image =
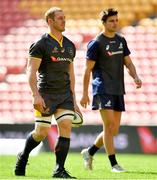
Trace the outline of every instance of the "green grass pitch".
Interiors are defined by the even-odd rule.
[[[128,154],[117,154],[117,159],[122,167],[123,167],[129,171],[125,173],[110,173],[110,165],[108,159],[106,155],[102,153],[98,153],[95,155],[93,163],[94,167],[93,171],[88,171],[84,169],[83,165],[82,156],[78,153],[72,153],[70,152],[67,159],[66,164],[66,169],[70,172],[72,176],[76,176],[78,180],[79,179],[109,179],[118,180],[131,179],[129,180],[136,179],[157,179],[157,155],[150,155]],[[53,153],[41,153],[36,156],[30,156],[29,163],[27,170],[26,177],[18,177],[14,176],[13,171],[16,160],[16,156],[8,156],[0,155],[0,179],[28,179],[33,180],[38,179],[42,180],[43,179],[52,179],[51,176],[55,163],[55,157]]]

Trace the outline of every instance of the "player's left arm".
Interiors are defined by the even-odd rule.
[[[73,94],[74,104],[75,111],[80,112],[78,113],[82,114],[78,106],[76,101],[75,88],[75,79],[74,68],[74,64],[72,63],[70,63],[69,68],[70,83],[71,90]]]
[[[126,67],[128,71],[128,72],[132,78],[133,78],[136,85],[136,88],[141,88],[142,84],[142,82],[140,78],[139,78],[137,74],[136,69],[130,57],[131,56],[125,56],[124,59],[124,64]]]

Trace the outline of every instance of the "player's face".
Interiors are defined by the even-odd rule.
[[[111,16],[107,18],[106,22],[104,24],[105,26],[105,30],[111,33],[113,33],[117,31],[118,27],[118,18],[116,14],[115,16]]]
[[[63,32],[65,29],[65,16],[63,12],[64,11],[57,11],[59,12],[55,12],[55,14],[54,19],[52,23],[52,27],[56,30],[60,32]]]

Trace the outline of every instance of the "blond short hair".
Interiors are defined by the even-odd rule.
[[[61,8],[57,7],[53,7],[49,9],[45,12],[45,19],[48,24],[48,19],[50,18],[54,20],[55,14],[55,12],[62,11],[63,11]]]

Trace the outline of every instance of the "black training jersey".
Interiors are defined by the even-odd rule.
[[[121,36],[117,34],[116,34],[114,38],[109,38],[102,34],[100,34],[96,39],[89,42],[88,47],[87,54],[86,56],[87,60],[92,60],[96,62],[92,72],[93,78],[93,83],[92,81],[93,89],[93,95],[98,94],[106,94],[117,95],[121,95],[125,93],[124,82],[124,57],[129,55],[130,53],[125,39]]]
[[[70,91],[70,87],[69,68],[69,64],[74,61],[73,60],[75,56],[76,50],[75,46],[74,45],[69,39],[64,36],[63,37],[62,46],[59,44],[60,43],[48,34],[46,33],[37,42],[32,44],[29,50],[29,55],[32,57],[38,58],[42,59],[40,66],[38,70],[39,75],[38,78],[38,87],[40,92],[51,93],[64,93]]]

